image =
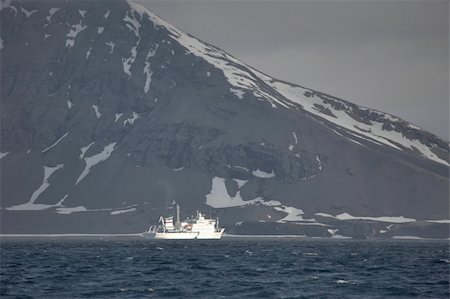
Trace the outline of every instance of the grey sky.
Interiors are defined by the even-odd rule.
[[[354,1],[271,1],[177,0],[141,0],[147,7],[170,23],[199,38],[221,48],[246,63],[274,77],[332,94],[357,104],[391,113],[449,140],[449,0],[430,0],[416,1],[401,0],[393,1],[366,0]]]

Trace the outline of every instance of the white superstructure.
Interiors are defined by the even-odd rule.
[[[157,226],[151,226],[143,235],[152,239],[220,239],[224,231],[224,228],[219,228],[218,224],[218,220],[205,218],[204,215],[197,211],[197,214],[195,218],[188,218],[182,222],[179,221],[179,207],[177,204],[177,214],[175,224],[174,221],[174,217],[160,217],[159,222]]]

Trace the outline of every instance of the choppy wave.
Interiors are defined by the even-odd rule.
[[[121,240],[100,237],[96,239],[29,239],[1,240],[0,298],[30,297],[39,298],[134,298],[152,297],[157,298],[257,298],[266,297],[271,298],[290,297],[341,298],[353,297],[362,298],[416,297],[449,298],[449,243],[440,241],[355,241],[288,239],[227,239],[212,241],[150,241],[142,239]]]

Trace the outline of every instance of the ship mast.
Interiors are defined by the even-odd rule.
[[[180,226],[180,208],[178,204],[176,204],[176,220],[175,225],[178,229]]]

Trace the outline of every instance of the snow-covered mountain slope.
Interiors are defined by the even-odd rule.
[[[150,219],[156,219],[174,200],[188,213],[212,208],[229,230],[241,233],[302,233],[318,236],[351,235],[361,237],[369,235],[386,236],[410,229],[435,236],[448,233],[448,199],[449,143],[436,136],[392,115],[359,106],[324,93],[275,79],[254,69],[225,52],[194,37],[171,25],[134,0],[94,1],[3,1],[1,11],[1,142],[0,147],[2,228],[8,232],[133,232],[144,229]]]
[[[222,50],[201,41],[166,22],[147,9],[136,0],[128,0],[131,7],[141,16],[147,16],[157,25],[165,27],[171,34],[172,38],[178,42],[191,53],[205,60],[223,72],[228,81],[233,87],[231,91],[235,93],[240,97],[247,92],[251,92],[259,99],[269,101],[273,108],[302,109],[320,118],[336,125],[350,134],[350,138],[356,142],[363,139],[379,145],[383,144],[399,150],[417,151],[423,157],[448,166],[448,143],[432,135],[418,127],[390,114],[359,106],[316,91],[274,79],[250,67]]]

